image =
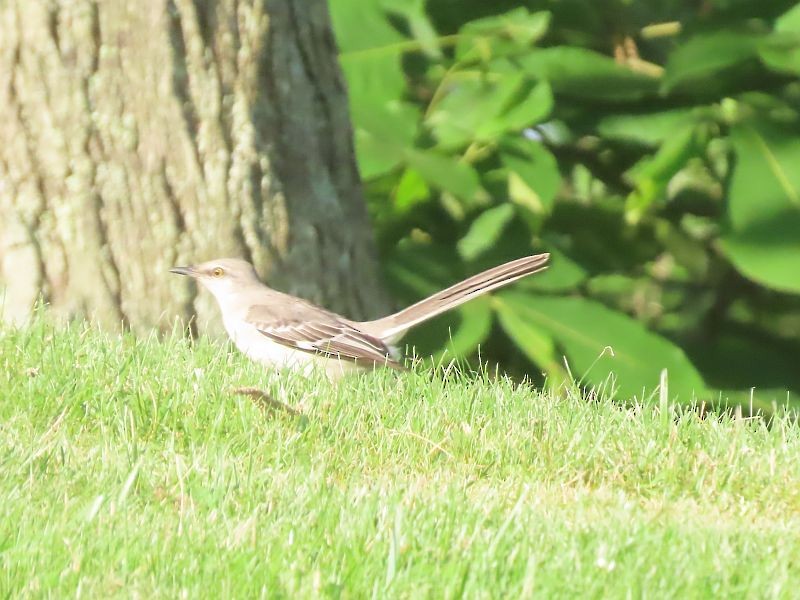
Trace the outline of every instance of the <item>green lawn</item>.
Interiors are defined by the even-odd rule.
[[[749,598],[796,597],[800,588],[800,430],[791,418],[775,417],[772,422],[726,416],[700,419],[694,411],[660,412],[658,404],[632,407],[570,393],[547,394],[501,379],[451,374],[378,372],[346,380],[339,385],[268,373],[225,348],[205,341],[192,345],[179,336],[141,340],[104,334],[90,328],[59,329],[40,322],[27,331],[0,330],[0,597],[222,597],[548,597]],[[303,410],[303,417],[263,413],[251,400],[228,393],[236,385],[257,385]]]

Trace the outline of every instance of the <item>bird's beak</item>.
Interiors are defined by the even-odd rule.
[[[197,277],[199,274],[196,268],[192,266],[188,266],[186,267],[175,267],[169,270],[172,273],[193,277]]]

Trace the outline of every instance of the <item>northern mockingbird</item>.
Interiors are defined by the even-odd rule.
[[[541,254],[518,259],[484,271],[393,314],[376,320],[361,322],[353,321],[302,299],[271,289],[260,281],[252,265],[241,259],[217,259],[194,266],[172,268],[170,272],[193,277],[213,294],[219,304],[225,328],[235,345],[250,359],[269,366],[299,368],[321,365],[329,377],[334,378],[356,367],[372,367],[380,365],[402,370],[398,352],[393,346],[412,327],[479,296],[546,268],[549,254]]]

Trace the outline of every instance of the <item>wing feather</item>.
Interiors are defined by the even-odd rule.
[[[355,362],[389,366],[398,369],[404,368],[392,356],[392,349],[380,339],[359,330],[349,323],[337,319],[331,314],[323,314],[323,320],[296,320],[292,319],[270,322],[251,322],[261,334],[276,342],[297,350]]]

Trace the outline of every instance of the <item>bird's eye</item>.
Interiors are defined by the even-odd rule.
[[[217,267],[213,269],[211,273],[212,277],[218,278],[223,276],[224,274],[224,269],[220,267]]]

